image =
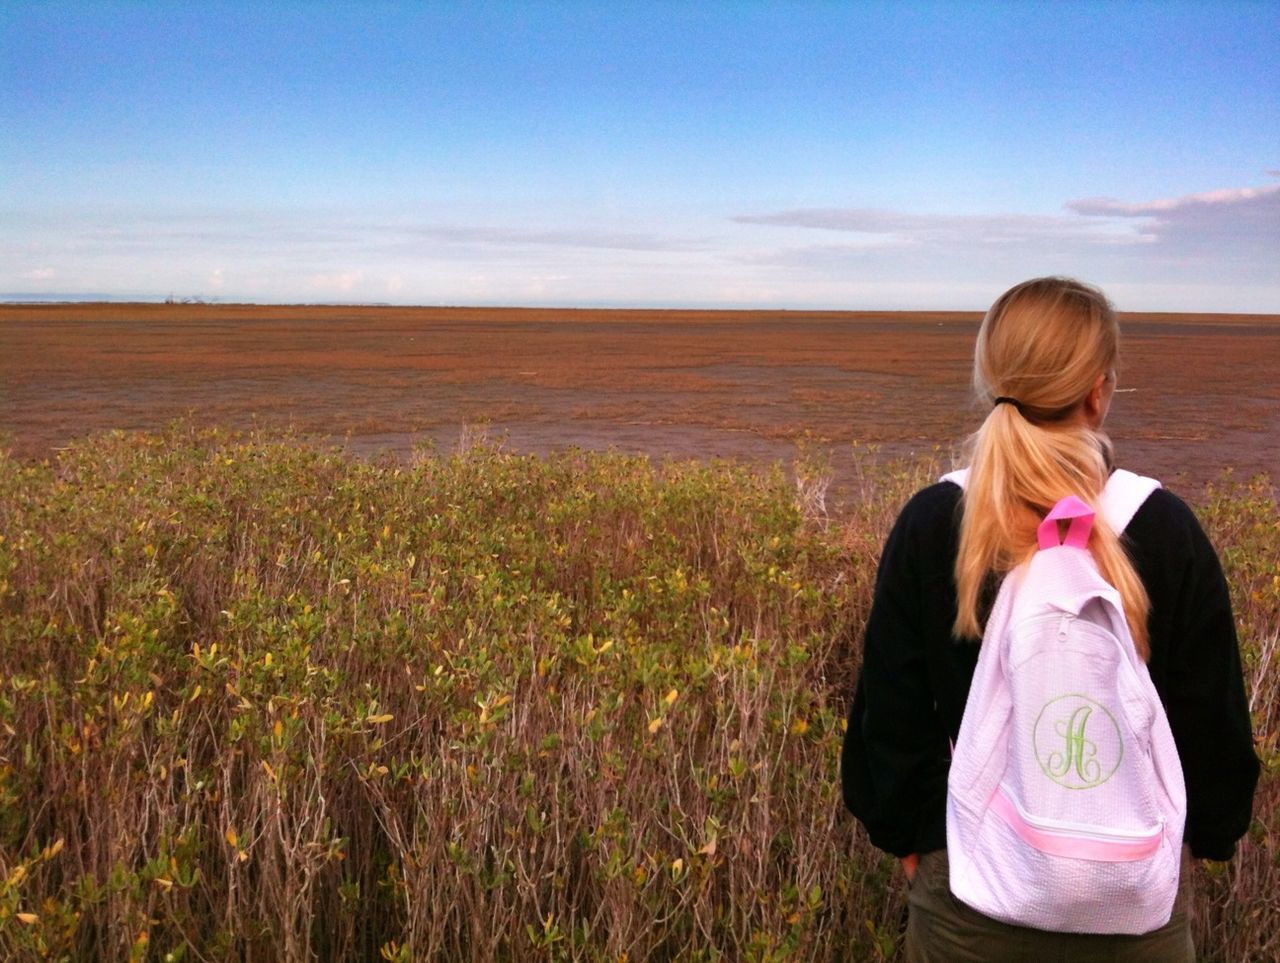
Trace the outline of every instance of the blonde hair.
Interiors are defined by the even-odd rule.
[[[983,424],[968,442],[970,473],[962,501],[963,511],[955,572],[958,608],[954,631],[958,637],[981,638],[979,607],[984,585],[992,575],[1002,576],[1035,552],[1038,522],[1058,500],[1073,493],[1095,508],[1110,471],[1111,442],[1081,418],[1081,406],[1101,375],[1112,378],[1118,358],[1119,330],[1114,310],[1101,291],[1072,279],[1049,277],[1022,282],[1002,295],[986,314],[977,337],[973,379],[978,398],[991,406]],[[1089,546],[1103,576],[1118,589],[1138,652],[1145,661],[1149,653],[1147,618],[1150,607],[1149,597],[1120,539],[1098,514],[1094,522]]]

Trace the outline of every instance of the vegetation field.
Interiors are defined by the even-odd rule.
[[[613,453],[514,454],[485,442],[380,463],[279,435],[238,435],[184,423],[151,434],[97,434],[47,460],[0,456],[0,957],[9,960],[869,960],[895,955],[903,916],[903,884],[894,862],[871,849],[839,801],[837,760],[880,543],[899,505],[938,469],[925,462],[858,460],[853,494],[837,516],[823,505],[827,468],[816,458],[767,472],[735,461],[658,461]],[[1252,828],[1233,862],[1195,867],[1196,940],[1205,959],[1268,960],[1280,957],[1280,810],[1276,654],[1280,630],[1280,510],[1270,481],[1227,479],[1188,494],[1221,552],[1232,586],[1264,773]]]

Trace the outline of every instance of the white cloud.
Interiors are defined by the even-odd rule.
[[[914,244],[943,245],[958,243],[989,246],[1020,245],[1047,240],[1071,240],[1097,244],[1139,243],[1144,239],[1130,227],[1111,219],[1098,219],[1067,215],[998,214],[989,215],[918,214],[871,208],[794,209],[770,214],[737,216],[733,220],[739,223],[815,229],[871,236],[861,242],[866,246],[877,247]]]
[[[358,259],[386,266],[394,274],[401,262],[448,261],[461,262],[525,260],[530,264],[611,251],[661,255],[710,251],[709,241],[675,232],[632,230],[629,226],[501,225],[466,226],[407,218],[373,219],[348,213],[301,210],[272,213],[257,211],[151,213],[141,212],[86,212],[71,220],[59,214],[0,211],[0,217],[28,224],[27,237],[43,235],[51,243],[68,246],[96,260],[118,259],[154,263],[162,260],[170,269],[185,256],[222,261],[224,267],[233,266],[239,281],[263,265],[276,263],[286,275],[299,267],[310,284],[309,274],[327,275],[314,283],[329,286],[336,266]],[[211,284],[207,268],[184,283]],[[14,230],[14,244],[24,239]],[[0,230],[0,245],[7,240]]]
[[[1163,284],[1221,289],[1223,304],[1270,304],[1262,310],[1277,310],[1275,252],[1280,250],[1280,185],[1219,189],[1169,198],[1135,201],[1093,197],[1067,202],[1063,214],[924,214],[869,208],[814,208],[745,215],[733,218],[738,223],[790,230],[773,246],[762,245],[730,256],[740,262],[811,277],[890,280],[904,284],[923,277],[946,278],[953,285],[965,278],[1014,280],[1035,274],[1066,273],[1151,291]],[[805,243],[806,230],[842,234],[840,243]]]
[[[1280,242],[1280,184],[1220,189],[1168,198],[1085,198],[1070,201],[1058,212],[937,213],[836,206],[749,211],[725,220],[678,220],[679,214],[645,211],[579,223],[512,212],[510,224],[490,209],[474,227],[461,216],[318,210],[157,213],[134,210],[0,210],[0,291],[60,290],[163,297],[168,291],[261,301],[354,300],[439,304],[487,303],[826,307],[979,308],[1011,283],[1036,274],[1069,273],[1133,296],[1121,305],[1128,308],[1280,311],[1280,282],[1273,264]]]
[[[1258,188],[1229,188],[1188,195],[1176,198],[1158,199],[1153,201],[1130,203],[1107,198],[1084,199],[1067,203],[1067,208],[1080,214],[1131,217],[1156,216],[1199,208],[1221,208],[1229,206],[1237,208],[1258,204],[1266,206],[1275,204],[1280,198],[1280,185]]]
[[[1127,202],[1104,198],[1072,202],[1068,207],[1082,215],[1131,219],[1142,224],[1141,230],[1152,239],[1151,255],[1195,269],[1198,263],[1221,278],[1252,278],[1274,282],[1276,252],[1280,250],[1280,184],[1265,187],[1222,189],[1176,197],[1137,202]]]
[[[489,227],[466,227],[443,225],[391,225],[375,225],[374,229],[389,239],[420,240],[480,246],[544,246],[636,251],[672,251],[697,250],[705,247],[705,240],[657,235],[638,232],[579,229],[520,229]]]
[[[306,279],[309,287],[313,291],[350,293],[364,282],[364,273],[360,271],[339,271],[335,272],[326,272],[313,274]]]
[[[881,247],[895,245],[949,246],[959,244],[989,247],[1071,243],[1082,245],[1151,245],[1196,231],[1216,240],[1230,234],[1239,242],[1258,246],[1280,240],[1280,184],[1261,187],[1229,188],[1136,203],[1109,198],[1089,198],[1067,202],[1064,215],[995,214],[985,215],[919,214],[872,208],[810,208],[734,217],[734,221],[745,224],[814,229],[860,235],[856,247]],[[844,245],[843,250],[854,251],[855,245]]]

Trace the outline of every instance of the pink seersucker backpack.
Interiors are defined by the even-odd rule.
[[[987,625],[950,768],[947,804],[947,835],[951,890],[959,900],[988,916],[1015,924],[1058,932],[1140,934],[1159,928],[1170,919],[1178,884],[1186,801],[1182,770],[1167,718],[1146,667],[1136,653],[1118,591],[1101,576],[1087,546],[1095,511],[1073,495],[1057,503],[1038,528],[1039,551],[1004,578]],[[1117,470],[1099,498],[1099,511],[1119,534],[1159,482]],[[945,476],[964,487],[966,472]],[[1059,538],[1059,521],[1070,522],[1065,539]]]

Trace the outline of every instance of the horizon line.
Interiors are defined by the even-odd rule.
[[[891,308],[740,306],[714,306],[687,304],[639,304],[612,302],[599,302],[582,304],[562,303],[399,303],[380,301],[245,301],[202,298],[162,299],[96,294],[76,295],[0,294],[0,307],[64,306],[75,305],[88,307],[97,306],[211,307],[314,308],[357,308],[403,310],[468,310],[473,309],[515,311],[626,311],[728,313],[918,314],[927,315],[953,314],[984,315],[986,308]],[[1230,311],[1197,309],[1177,310],[1146,310],[1116,309],[1118,315],[1159,315],[1280,318],[1280,312],[1262,311]]]

